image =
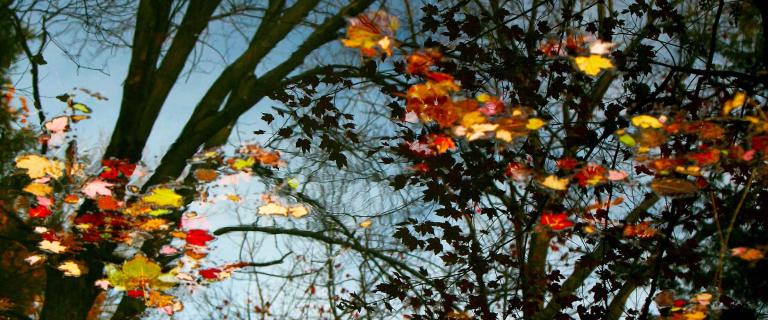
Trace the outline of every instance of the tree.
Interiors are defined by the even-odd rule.
[[[152,186],[173,181],[181,174],[190,158],[203,147],[219,146],[225,142],[232,127],[240,116],[266,97],[282,90],[293,80],[289,77],[301,66],[308,55],[326,43],[337,39],[337,33],[345,24],[345,17],[356,15],[366,9],[373,1],[350,1],[332,12],[317,11],[320,1],[299,1],[292,3],[278,0],[255,6],[217,1],[193,1],[174,2],[141,1],[135,8],[128,2],[106,7],[95,2],[72,3],[68,2],[38,2],[7,4],[5,9],[16,15],[16,21],[42,20],[42,29],[36,31],[44,37],[49,35],[45,27],[55,17],[64,16],[81,20],[87,27],[96,29],[99,35],[107,34],[102,27],[91,25],[94,13],[107,13],[116,7],[122,10],[135,10],[135,19],[132,23],[131,60],[122,98],[120,115],[110,143],[103,157],[106,164],[110,163],[121,166],[138,163],[150,133],[170,91],[184,69],[194,49],[200,46],[199,41],[212,20],[237,12],[243,8],[262,13],[259,25],[253,32],[250,42],[240,56],[225,68],[197,105],[180,136],[165,155],[144,186],[145,192]],[[67,277],[54,265],[47,268],[45,303],[40,316],[46,319],[84,319],[100,292],[92,284],[101,277],[100,272],[91,272],[79,277]],[[255,71],[269,53],[292,32],[302,27],[305,21],[312,26],[302,44],[285,60],[258,76]],[[73,257],[90,270],[102,270],[106,261],[114,261],[112,254],[116,244],[107,243],[98,245],[88,245]],[[123,299],[113,318],[120,319],[132,318],[143,310],[144,303]],[[143,251],[152,256],[166,240],[159,239],[145,243]],[[94,204],[87,201],[76,214],[76,218],[87,214]],[[41,62],[35,59],[36,55],[29,55],[30,62],[35,69]],[[39,92],[35,86],[35,105],[39,104]],[[64,97],[72,108],[78,105],[70,98]],[[176,212],[170,220],[180,219],[180,212]],[[22,44],[32,40],[27,38]]]
[[[402,41],[407,56],[392,62],[407,83],[390,81],[381,87],[396,101],[389,105],[396,123],[407,111],[420,125],[401,125],[382,161],[393,162],[392,153],[415,169],[392,178],[396,190],[410,185],[423,192],[423,201],[437,207],[417,218],[404,218],[393,235],[427,261],[393,273],[376,289],[413,310],[413,318],[511,318],[542,319],[578,317],[588,319],[649,318],[652,301],[667,317],[733,317],[744,305],[764,309],[765,300],[742,293],[762,287],[737,283],[762,263],[765,221],[754,209],[763,206],[764,165],[764,77],[760,71],[765,65],[762,5],[747,3],[637,2],[622,8],[612,2],[581,3],[462,1],[423,6],[424,45]],[[317,233],[242,226],[220,229],[217,234],[246,231],[279,233],[333,242]],[[347,306],[357,310],[380,306],[350,298]],[[620,43],[618,50],[582,35],[584,31],[599,39]],[[365,39],[374,44],[385,36],[380,34]],[[364,55],[376,56],[360,41]],[[640,302],[626,305],[632,295],[639,296]],[[366,249],[346,244],[364,254]]]
[[[517,318],[544,319],[577,317],[587,319],[649,318],[652,302],[667,318],[727,318],[738,310],[764,308],[764,298],[742,294],[763,289],[738,282],[764,263],[764,193],[766,142],[764,107],[765,65],[763,6],[758,3],[637,2],[623,7],[608,0],[591,3],[532,1],[445,1],[425,4],[416,14],[408,1],[402,2],[411,37],[396,33],[393,15],[378,10],[360,15],[371,2],[353,1],[324,18],[319,2],[301,0],[291,5],[276,0],[255,11],[264,13],[245,52],[225,68],[195,108],[182,133],[141,188],[131,191],[119,213],[145,208],[169,221],[180,221],[183,205],[200,196],[202,183],[219,172],[253,172],[305,205],[311,205],[319,223],[300,226],[245,224],[217,229],[216,235],[247,232],[314,241],[332,254],[338,250],[350,251],[361,260],[359,281],[368,283],[338,303],[334,260],[325,262],[326,281],[313,281],[308,293],[323,282],[334,319],[360,311],[402,313],[418,319]],[[139,2],[132,37],[132,59],[124,89],[120,118],[105,156],[100,180],[86,177],[83,183],[109,181],[118,200],[168,95],[202,34],[223,4],[192,0],[187,3]],[[367,179],[385,178],[394,189],[418,195],[421,201],[404,215],[385,214],[362,222],[344,212],[344,198],[322,189],[296,191],[293,182],[269,169],[280,162],[271,150],[248,145],[232,156],[199,151],[224,144],[239,116],[266,97],[284,104],[273,111],[291,122],[276,132],[290,148],[323,151],[323,160]],[[156,233],[128,262],[112,254],[119,240],[88,244],[71,259],[74,265],[48,264],[46,297],[41,316],[46,319],[84,319],[100,291],[92,288],[106,262],[109,285],[144,299],[122,298],[113,319],[132,318],[148,306],[174,308],[168,296],[147,297],[165,285],[160,272],[173,275],[171,260],[155,254],[170,240],[168,234]],[[364,131],[353,132],[361,118],[334,103],[345,89],[363,90],[373,83],[390,100],[384,113],[378,103],[368,115],[384,128],[375,146]],[[361,50],[362,66],[329,64],[298,70],[308,53],[335,39],[347,16],[353,16],[342,44]],[[271,50],[304,20],[320,20],[288,59],[258,76],[253,72]],[[258,213],[298,217],[308,214],[304,205],[289,205],[268,195]],[[199,270],[202,278],[217,279],[234,269],[272,263],[267,260]],[[103,206],[98,195],[84,200],[75,215],[82,224]],[[202,230],[185,230],[184,241],[205,245],[212,237]],[[68,7],[67,12],[86,12],[87,4]],[[85,266],[92,271],[73,278],[61,275],[81,271]],[[75,236],[85,240],[90,234],[87,227]],[[267,112],[261,118],[268,123],[276,118]],[[395,209],[412,202],[395,200]],[[361,274],[376,269],[375,278]],[[63,97],[75,109],[73,97]],[[313,169],[326,164],[305,163]]]
[[[32,269],[23,261],[30,253],[23,242],[16,240],[20,232],[18,219],[15,215],[10,214],[14,197],[18,192],[20,186],[17,179],[11,175],[14,169],[12,165],[14,156],[21,151],[32,149],[34,143],[34,137],[29,125],[29,110],[25,100],[19,100],[12,85],[2,86],[3,95],[0,99],[0,144],[4,145],[0,153],[0,227],[0,250],[4,253],[0,263],[0,302],[0,317],[11,317],[29,312],[34,307],[35,297],[39,292],[41,273]],[[0,49],[0,81],[5,85],[8,81],[8,71],[15,59],[22,53],[16,40],[16,33],[11,21],[4,20],[0,25],[5,30],[11,30],[0,35],[0,41],[3,45]]]

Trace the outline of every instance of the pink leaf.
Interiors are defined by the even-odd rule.
[[[59,116],[45,123],[45,128],[50,131],[56,133],[62,132],[66,130],[68,126],[69,121],[69,117],[67,116]]]
[[[112,196],[112,191],[108,188],[114,185],[99,179],[88,182],[84,187],[80,190],[89,197],[92,198],[96,198],[101,195],[102,196]]]
[[[164,255],[173,255],[179,252],[179,250],[174,247],[167,245],[166,245],[161,248],[160,253]]]
[[[609,170],[608,173],[608,179],[612,181],[620,181],[625,179],[628,177],[628,173],[622,170]]]

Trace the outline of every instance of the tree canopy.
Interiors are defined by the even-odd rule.
[[[127,319],[164,316],[228,318],[434,319],[753,319],[766,317],[765,269],[768,130],[765,101],[768,59],[768,6],[760,1],[452,1],[248,1],[192,0],[184,1],[4,1],[1,13],[13,32],[1,41],[11,43],[0,56],[24,56],[30,91],[4,88],[1,143],[10,146],[0,159],[2,274],[14,288],[26,282],[24,290],[0,289],[0,315],[14,319]],[[94,88],[61,93],[42,92],[45,47],[65,40],[82,46],[130,52],[116,124],[102,155],[80,153],[75,128],[86,126],[106,98]],[[185,73],[195,74],[206,48],[223,56],[209,85],[156,165],[148,165],[145,153],[151,133],[164,125],[158,117]],[[54,115],[43,101],[53,95],[66,112]],[[215,251],[240,251],[236,260],[220,261]],[[200,291],[211,293],[203,303],[188,303]],[[253,188],[258,181],[257,199],[236,187]],[[245,126],[251,136],[244,143],[237,128]],[[238,46],[223,45],[235,35],[242,40]],[[258,125],[250,124],[253,112],[258,113]]]

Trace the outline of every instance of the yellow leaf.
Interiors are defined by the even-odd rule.
[[[472,125],[484,123],[486,120],[485,116],[481,113],[477,111],[473,111],[466,114],[462,117],[461,122],[461,126],[466,127],[471,127]]]
[[[675,171],[682,174],[685,174],[693,176],[701,176],[700,172],[701,168],[698,166],[677,166],[676,168],[675,166]]]
[[[546,125],[546,122],[541,119],[537,118],[529,118],[527,122],[526,127],[528,130],[537,130]]]
[[[513,136],[511,132],[507,130],[501,129],[500,129],[496,131],[496,136],[495,134],[496,139],[498,139],[507,142],[511,142],[513,138]]]
[[[487,137],[487,133],[493,132],[500,126],[496,124],[484,123],[482,124],[474,124],[470,126],[466,133],[466,137],[469,141],[473,141],[478,139]]]
[[[540,182],[541,185],[550,189],[557,190],[566,190],[568,186],[569,182],[569,179],[565,178],[559,178],[555,175],[550,175]]]
[[[40,255],[31,255],[26,258],[25,257],[25,262],[26,262],[31,265],[34,265],[39,262],[44,260],[45,259],[44,256]]]
[[[35,183],[31,183],[23,189],[24,191],[35,195],[39,197],[45,197],[51,194],[52,192],[52,187],[46,184]]]
[[[72,260],[67,260],[58,266],[57,269],[63,272],[65,276],[76,277],[80,277],[78,276],[82,275],[83,271],[80,265],[76,262]]]
[[[246,160],[241,159],[237,159],[232,163],[231,167],[236,170],[243,170],[243,169],[252,167],[255,163],[255,160],[250,157]]]
[[[296,218],[300,218],[309,214],[309,210],[305,207],[302,205],[298,205],[300,206],[293,207],[289,209],[289,212],[292,217]]]
[[[392,54],[393,43],[391,39],[390,38],[385,36],[380,40],[376,43],[388,54],[386,55],[391,56]]]
[[[684,314],[685,319],[688,320],[702,320],[706,318],[707,316],[706,314],[701,311],[692,311],[694,312],[689,312]]]
[[[631,122],[634,126],[642,128],[662,128],[663,124],[656,118],[648,115],[641,115],[632,117]]]
[[[139,227],[143,230],[146,231],[165,230],[169,228],[167,221],[163,219],[157,218],[147,220]]]
[[[483,103],[490,101],[491,101],[492,97],[489,94],[485,93],[480,93],[476,98],[477,101]]]
[[[150,215],[153,216],[159,216],[171,213],[173,211],[166,209],[154,209],[156,210],[151,210],[146,213]]]
[[[594,54],[587,57],[579,57],[573,58],[579,70],[591,76],[594,76],[600,73],[601,70],[605,69],[609,69],[614,67],[610,60],[599,55]]]
[[[143,201],[149,203],[154,204],[158,206],[167,206],[177,208],[181,207],[182,203],[182,196],[176,194],[174,190],[167,188],[163,187],[159,187],[152,190],[150,195],[143,197]]]
[[[288,209],[284,207],[274,203],[269,203],[267,204],[262,206],[258,208],[258,213],[262,215],[278,215],[287,216],[288,214]]]
[[[58,241],[52,241],[44,240],[40,242],[38,246],[40,249],[55,253],[61,253],[65,252],[67,248],[66,246],[62,246],[60,242]]]
[[[370,219],[366,219],[360,223],[360,227],[365,228],[367,228],[371,226],[372,225],[372,221]]]
[[[60,162],[55,160],[50,160],[44,157],[36,155],[26,155],[16,158],[16,168],[27,169],[27,174],[30,178],[35,179],[42,178],[48,175],[53,178],[59,178],[62,174],[62,166]]]
[[[730,113],[731,111],[742,107],[746,101],[746,94],[743,92],[737,92],[733,97],[733,98],[725,102],[723,109],[723,114],[726,115]]]

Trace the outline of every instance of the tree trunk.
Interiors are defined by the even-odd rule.
[[[44,305],[41,314],[41,319],[48,320],[83,320],[87,319],[89,311],[100,291],[94,284],[101,276],[101,271],[104,265],[95,259],[88,259],[92,261],[87,267],[92,271],[79,277],[70,277],[64,276],[62,272],[51,266],[46,267],[46,284]]]

